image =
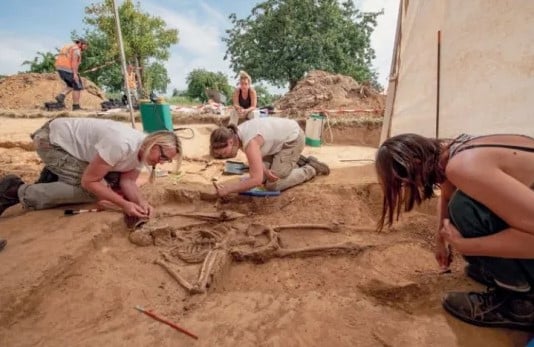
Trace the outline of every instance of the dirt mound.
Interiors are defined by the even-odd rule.
[[[0,80],[0,109],[34,109],[43,108],[44,102],[53,102],[55,97],[64,87],[64,83],[56,73],[24,73],[6,77]],[[105,93],[92,82],[82,77],[83,83],[86,89],[82,93],[80,102],[83,108],[89,109],[100,110],[100,103],[105,100]],[[72,100],[69,95],[66,100],[67,107],[70,108],[72,104]]]
[[[290,116],[305,116],[312,112],[319,112],[327,109],[329,115],[346,114],[365,114],[376,117],[382,117],[385,104],[385,96],[367,85],[360,84],[351,77],[337,74],[333,74],[323,71],[315,70],[308,73],[304,79],[300,80],[294,88],[275,103],[275,107],[282,114]]]

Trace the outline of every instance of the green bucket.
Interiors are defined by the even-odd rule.
[[[139,109],[140,109],[141,119],[143,127],[143,130],[147,133],[164,130],[173,131],[173,126],[171,113],[169,104],[161,103],[156,103],[150,102],[148,103],[141,103]]]
[[[306,121],[305,137],[305,141],[306,145],[313,147],[320,147],[322,142],[322,135],[324,124],[324,116],[317,114],[312,114]]]

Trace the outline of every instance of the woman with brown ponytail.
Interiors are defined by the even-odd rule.
[[[296,121],[284,118],[270,117],[266,118],[259,118],[247,121],[238,126],[232,124],[226,127],[221,127],[213,131],[210,138],[210,151],[212,156],[216,158],[232,158],[236,156],[239,148],[246,154],[249,166],[249,178],[236,183],[225,185],[218,185],[218,196],[225,196],[231,193],[243,192],[260,185],[265,182],[265,186],[268,190],[280,191],[302,183],[320,174],[328,175],[330,171],[327,165],[310,156],[307,158],[301,155],[305,144],[305,137],[304,133]]]
[[[487,292],[450,292],[443,298],[443,306],[449,313],[466,322],[482,326],[533,330],[534,326],[534,206],[534,139],[526,136],[502,134],[472,137],[464,134],[453,140],[441,140],[423,137],[415,134],[403,134],[388,139],[379,147],[376,157],[376,171],[384,193],[383,210],[379,228],[392,224],[402,211],[410,211],[417,204],[434,196],[434,189],[441,188],[438,206],[438,219],[436,257],[441,269],[447,269],[451,260],[449,252],[451,246],[464,256],[467,262],[466,274],[489,287]]]

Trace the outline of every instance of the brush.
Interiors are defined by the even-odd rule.
[[[80,210],[68,209],[64,210],[64,215],[68,216],[72,215],[76,215],[81,213],[92,212],[98,212],[101,210],[96,208],[94,209],[78,209]]]

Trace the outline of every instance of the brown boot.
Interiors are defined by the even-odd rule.
[[[310,155],[307,159],[308,163],[307,164],[311,166],[315,169],[317,175],[329,175],[330,171],[330,170],[327,164],[319,161],[316,157]]]

